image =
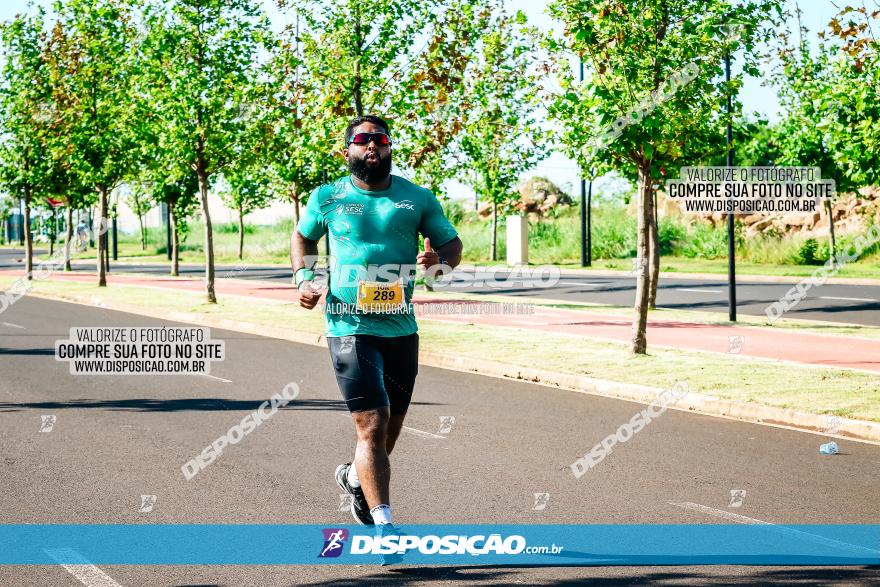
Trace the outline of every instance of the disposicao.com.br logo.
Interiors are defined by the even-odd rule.
[[[500,534],[479,535],[430,535],[420,536],[404,532],[399,535],[376,536],[372,535],[351,535],[351,544],[349,554],[354,555],[385,555],[394,554],[403,555],[412,550],[424,555],[508,555],[531,554],[560,554],[564,547],[553,544],[549,546],[528,546],[524,537],[520,535],[511,535],[504,537]],[[324,543],[320,558],[339,556],[349,535],[340,529],[323,529]]]

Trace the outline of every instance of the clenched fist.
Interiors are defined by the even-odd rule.
[[[316,287],[312,281],[303,281],[299,286],[299,303],[301,307],[311,310],[317,305],[322,295],[322,291]]]

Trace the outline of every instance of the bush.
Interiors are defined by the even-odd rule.
[[[238,234],[239,228],[238,223],[220,223],[212,225],[214,232],[222,234]],[[244,223],[244,234],[252,234],[256,231],[257,227],[246,222]]]
[[[466,213],[462,201],[458,200],[448,199],[442,202],[442,206],[449,221],[454,225],[460,224],[464,219]]]
[[[659,246],[661,255],[669,255],[673,254],[687,237],[687,231],[685,227],[668,218],[663,218],[659,220],[658,234]]]
[[[822,264],[819,260],[819,242],[814,238],[807,238],[801,245],[795,262],[799,264],[811,265],[818,264]]]
[[[680,254],[689,258],[697,258],[714,259],[722,257],[727,254],[727,238],[726,231],[719,229],[707,224],[696,224],[691,229],[689,234],[679,250]]]

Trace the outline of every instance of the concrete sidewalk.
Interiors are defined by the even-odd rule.
[[[851,369],[880,373],[880,340],[832,335],[822,335],[746,326],[729,326],[651,318],[648,325],[648,345],[654,346],[786,361],[807,365]],[[419,319],[513,328],[574,335],[606,340],[629,341],[631,334],[631,318],[625,309],[620,315],[600,314],[587,311],[534,307],[534,313],[512,313],[498,303],[433,297],[429,294],[416,294],[414,301]],[[216,291],[218,296],[230,295],[291,303],[298,299],[294,285],[228,278],[216,278]],[[108,281],[112,284],[179,290],[196,293],[204,291],[204,282],[200,279],[109,274]],[[94,274],[54,272],[49,279],[57,281],[96,282]],[[19,276],[21,271],[0,271],[3,276]]]

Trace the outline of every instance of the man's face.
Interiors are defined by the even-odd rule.
[[[342,151],[347,161],[349,170],[355,177],[367,183],[372,184],[381,182],[391,173],[391,145],[379,145],[374,140],[365,145],[350,144]],[[352,136],[359,133],[385,133],[384,129],[380,126],[370,122],[366,122],[354,128]]]

